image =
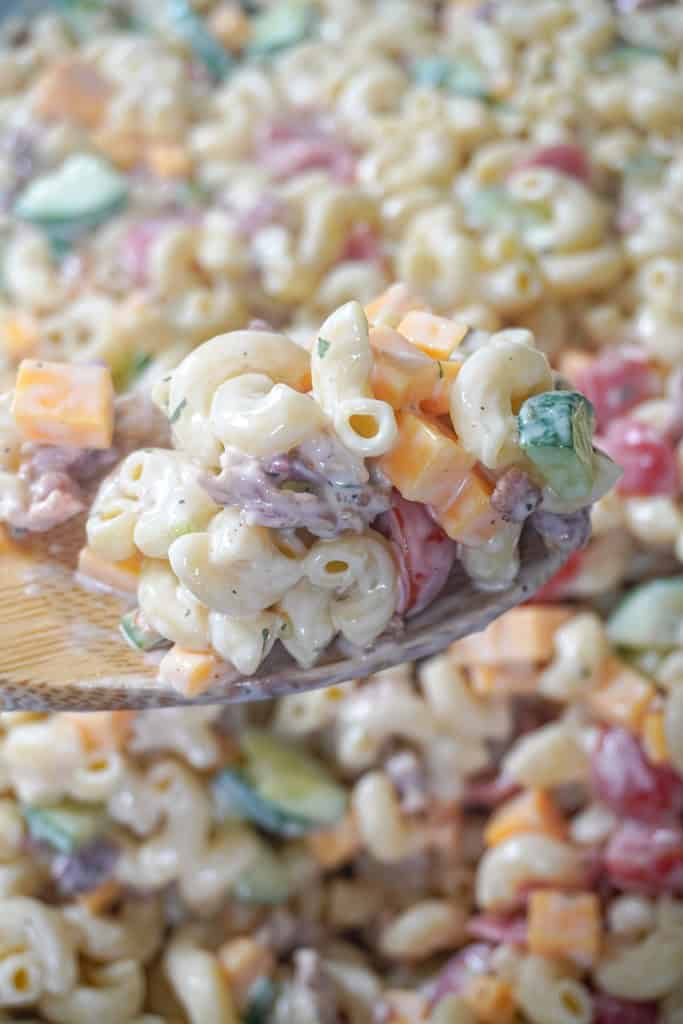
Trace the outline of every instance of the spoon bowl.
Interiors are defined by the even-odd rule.
[[[0,708],[44,711],[129,709],[237,702],[277,697],[362,678],[393,665],[433,655],[460,638],[484,629],[494,618],[528,599],[559,570],[570,552],[548,549],[539,535],[527,524],[520,542],[521,567],[516,580],[508,588],[492,592],[477,589],[457,562],[445,589],[428,608],[406,621],[399,630],[381,635],[371,648],[361,651],[333,643],[314,667],[302,670],[279,644],[254,675],[245,677],[223,662],[205,691],[191,698],[157,681],[159,652],[145,655],[128,647],[118,630],[120,615],[130,608],[130,600],[73,579],[83,540],[83,523],[75,521],[46,535],[33,535],[30,544],[11,541],[6,552],[0,552]]]

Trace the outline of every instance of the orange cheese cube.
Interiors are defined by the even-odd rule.
[[[5,317],[0,325],[0,346],[10,360],[14,363],[19,361],[31,353],[37,345],[39,337],[35,322],[25,314],[14,314]]]
[[[435,390],[440,374],[439,364],[416,349],[392,328],[385,326],[371,328],[369,334],[370,343],[373,349],[373,364],[371,381],[373,394],[377,399],[385,401],[397,410],[412,404],[418,404],[421,399],[432,394]]]
[[[465,337],[469,330],[469,326],[430,313],[417,310],[412,310],[401,321],[398,326],[398,331],[406,337],[409,342],[427,354],[438,360],[448,360],[452,353]]]
[[[384,992],[383,1001],[384,1006],[389,1013],[388,1021],[392,1024],[420,1024],[429,1020],[429,1003],[426,997],[421,993],[413,990],[389,989]]]
[[[365,307],[366,318],[371,325],[385,325],[395,329],[406,313],[412,310],[425,310],[424,303],[410,292],[406,285],[399,283],[391,286],[383,293]]]
[[[428,414],[437,416],[449,414],[450,408],[450,401],[452,386],[462,366],[462,361],[451,359],[447,361],[439,361],[437,364],[439,371],[435,387],[428,397],[420,402],[421,409]]]
[[[93,143],[119,170],[129,170],[142,162],[144,155],[144,141],[142,137],[133,133],[116,130],[103,130],[93,135]]]
[[[437,508],[437,519],[450,538],[466,543],[482,542],[492,537],[500,526],[500,518],[489,502],[495,486],[476,469],[468,475],[463,486],[452,501],[444,503]]]
[[[639,732],[649,705],[655,696],[655,689],[646,677],[630,666],[614,657],[608,657],[601,668],[599,688],[591,692],[587,700],[590,707],[599,718],[610,723],[621,726],[634,732]]]
[[[244,1009],[250,989],[259,978],[269,976],[276,969],[273,955],[267,947],[250,937],[242,936],[227,941],[217,950],[217,958],[228,979],[230,990],[239,1009]]]
[[[483,1024],[511,1024],[516,1018],[516,1002],[511,985],[503,979],[494,975],[478,974],[468,979],[463,994],[464,1001],[475,1014],[477,1021]]]
[[[494,846],[517,834],[538,833],[558,839],[565,839],[567,834],[566,824],[559,810],[547,792],[541,789],[532,789],[505,802],[493,815],[489,821],[484,834],[485,841],[488,846]]]
[[[557,629],[571,617],[572,611],[561,606],[549,604],[523,606],[512,609],[489,625],[484,631],[458,641],[449,648],[449,657],[458,665],[474,663],[493,665],[512,663],[532,663],[549,661],[554,656],[554,635]]]
[[[8,529],[4,524],[0,523],[0,556],[18,553],[19,549],[11,537]]]
[[[589,367],[594,360],[594,355],[584,350],[571,348],[567,348],[558,356],[558,370],[561,375],[567,378],[570,382],[575,383],[578,376],[581,372]]]
[[[114,391],[109,367],[39,361],[25,358],[18,369],[12,409],[16,423],[28,440],[49,445],[68,445],[79,448],[107,449],[111,446],[114,423]]]
[[[104,559],[86,545],[79,553],[78,572],[82,575],[98,582],[113,590],[125,593],[136,593],[139,579],[141,563],[141,557],[137,555],[131,558],[117,562],[111,562]]]
[[[666,735],[663,710],[657,709],[648,712],[645,716],[642,727],[642,742],[647,757],[656,764],[667,763],[670,759]]]
[[[66,712],[64,716],[71,720],[80,734],[85,749],[89,751],[119,749],[124,746],[131,733],[135,712],[127,710],[81,713]]]
[[[459,443],[455,435],[432,419],[409,412],[398,415],[398,438],[392,450],[380,459],[380,466],[396,488],[407,499],[435,505],[439,507],[445,505],[452,496],[458,494],[467,480],[475,460]]]
[[[473,664],[468,666],[471,689],[480,697],[505,696],[537,693],[537,673],[533,665],[520,663],[504,665],[487,665]]]
[[[175,644],[163,657],[159,666],[158,678],[161,682],[165,683],[188,697],[197,696],[206,690],[212,685],[218,664],[217,657],[207,651],[192,651]]]
[[[100,123],[105,113],[112,88],[93,63],[77,59],[67,61],[54,65],[45,73],[38,86],[37,108],[42,117],[65,119],[74,121],[86,128],[93,129]]]
[[[600,954],[601,940],[601,913],[599,899],[596,894],[587,892],[573,893],[549,889],[532,892],[529,899],[528,918],[528,946],[531,953],[542,956],[569,959],[585,967],[595,964]]]
[[[360,838],[356,821],[352,814],[347,814],[336,824],[328,828],[317,830],[307,835],[306,844],[310,852],[320,866],[324,869],[336,869],[351,861],[360,848]]]
[[[186,177],[191,174],[193,166],[192,157],[188,150],[180,144],[167,142],[157,142],[149,145],[146,149],[146,163],[150,170],[157,176],[170,179]]]
[[[248,41],[250,33],[250,23],[248,18],[241,9],[238,3],[221,3],[212,13],[208,20],[209,27],[212,32],[220,41],[224,47],[232,52],[237,52],[243,48]]]

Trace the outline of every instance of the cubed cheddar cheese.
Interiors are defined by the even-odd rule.
[[[403,317],[398,326],[398,331],[407,338],[409,342],[430,356],[438,360],[448,360],[455,349],[462,341],[469,331],[468,326],[449,319],[419,310],[412,310]]]
[[[391,286],[384,292],[365,307],[365,311],[368,322],[372,325],[384,325],[395,328],[410,310],[425,310],[424,303],[410,292],[406,285],[399,283]]]
[[[267,947],[251,937],[243,936],[229,940],[220,947],[217,952],[218,961],[228,979],[230,990],[238,1009],[242,1010],[245,1006],[250,989],[259,978],[270,975],[275,969],[274,957]]]
[[[511,663],[533,663],[550,661],[554,654],[554,635],[558,628],[571,617],[572,611],[568,608],[553,604],[523,606],[512,609],[489,625],[484,631],[458,641],[449,648],[449,657],[458,665],[473,663],[496,665]]]
[[[32,318],[22,313],[13,313],[4,317],[0,323],[0,347],[10,361],[16,363],[29,355],[36,348],[39,338],[37,327]]]
[[[418,405],[422,399],[434,393],[440,376],[439,364],[414,347],[394,329],[386,326],[370,328],[369,338],[373,351],[373,364],[371,382],[373,394],[377,399],[387,402],[396,410],[412,405]]]
[[[398,438],[392,450],[380,459],[380,466],[391,482],[405,498],[440,507],[447,505],[449,501],[462,490],[474,464],[474,457],[461,446],[454,434],[434,420],[411,412],[406,412],[398,415]]]
[[[670,758],[666,735],[664,713],[660,708],[646,713],[642,727],[642,739],[643,747],[648,758],[655,764],[664,764],[669,762]]]
[[[450,402],[452,386],[462,367],[462,361],[451,359],[449,361],[438,361],[438,377],[431,393],[420,402],[420,408],[425,412],[431,415],[439,416],[448,414],[450,410]]]
[[[145,154],[144,138],[137,134],[116,129],[103,129],[93,135],[93,143],[118,169],[126,171],[131,169],[143,161]]]
[[[418,991],[397,989],[389,989],[384,992],[383,1001],[384,1008],[388,1011],[388,1018],[389,1024],[420,1024],[429,1020],[429,1003],[427,997]]]
[[[495,486],[484,475],[475,468],[467,477],[461,489],[453,496],[452,500],[443,502],[436,509],[438,522],[450,538],[461,542],[474,544],[486,541],[492,537],[500,527],[501,519],[491,505],[491,497]]]
[[[114,391],[109,367],[40,361],[24,358],[18,369],[12,409],[17,426],[28,440],[49,445],[66,445],[79,448],[106,449],[111,446],[114,426]]]
[[[78,572],[82,575],[116,591],[135,594],[138,586],[142,559],[137,555],[125,560],[114,562],[107,561],[97,554],[90,547],[86,546],[79,552]]]
[[[250,20],[237,2],[227,2],[221,4],[213,11],[208,20],[209,26],[212,32],[227,50],[234,52],[240,51],[248,42],[250,33]]]
[[[509,982],[495,975],[481,974],[475,974],[466,981],[463,993],[464,1002],[474,1013],[478,1022],[482,1024],[511,1024],[516,1018],[516,1002],[513,990]]]
[[[307,836],[306,843],[310,852],[320,866],[326,870],[338,868],[351,861],[360,848],[360,838],[358,828],[354,817],[350,812],[332,827],[314,831]]]
[[[85,749],[91,752],[98,750],[116,750],[122,748],[131,734],[135,712],[127,710],[91,712],[87,714],[66,712],[63,717],[70,719],[79,733]]]
[[[590,366],[594,359],[594,355],[584,350],[571,348],[567,348],[558,356],[558,370],[560,374],[572,383],[575,383],[579,375]]]
[[[155,142],[146,147],[145,161],[151,172],[161,178],[170,179],[187,177],[192,173],[193,163],[191,154],[185,147],[177,143],[167,142]]]
[[[468,667],[470,687],[481,698],[500,697],[537,693],[538,687],[538,673],[533,665],[518,663],[493,665],[472,664]]]
[[[158,679],[186,696],[190,697],[199,695],[211,686],[218,663],[216,656],[207,651],[194,651],[183,648],[176,644],[163,657],[159,666]]]
[[[602,933],[600,904],[597,894],[585,892],[568,892],[548,889],[532,892],[529,899],[528,914],[528,947],[532,954],[553,958],[557,957],[574,961],[584,967],[593,966],[600,954]]]
[[[645,676],[616,657],[608,657],[602,664],[597,688],[591,691],[587,700],[592,711],[602,720],[625,728],[633,732],[639,732],[649,706],[655,696],[655,689]]]
[[[505,802],[493,815],[489,821],[484,834],[485,841],[488,846],[495,846],[515,835],[529,833],[541,834],[561,840],[567,837],[567,828],[563,816],[548,793],[541,789],[531,789]]]
[[[45,73],[38,86],[37,109],[42,116],[70,120],[90,129],[96,128],[102,120],[111,94],[111,87],[94,64],[82,60],[72,59],[54,65]]]

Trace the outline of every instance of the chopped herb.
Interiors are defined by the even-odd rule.
[[[321,359],[325,357],[328,351],[331,346],[331,343],[325,339],[319,336],[317,347],[318,355]]]
[[[187,399],[183,399],[174,410],[169,419],[170,424],[175,424],[179,418],[187,404]]]
[[[262,656],[265,656],[266,650],[270,637],[270,630],[267,628],[262,628]]]

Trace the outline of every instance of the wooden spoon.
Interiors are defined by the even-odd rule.
[[[315,667],[301,670],[279,644],[253,677],[241,676],[226,664],[217,671],[209,689],[191,699],[157,681],[158,654],[145,655],[129,648],[118,631],[119,617],[131,605],[120,596],[79,585],[73,576],[83,538],[83,523],[71,523],[46,535],[33,535],[30,542],[11,542],[8,550],[0,553],[0,708],[44,711],[158,707],[252,700],[275,697],[361,678],[387,667],[437,653],[456,640],[480,630],[505,611],[529,599],[562,565],[568,553],[547,549],[538,534],[527,525],[520,541],[521,567],[517,580],[508,589],[491,593],[475,589],[458,564],[443,592],[429,608],[407,621],[400,634],[382,635],[370,649],[350,654],[334,644]]]

